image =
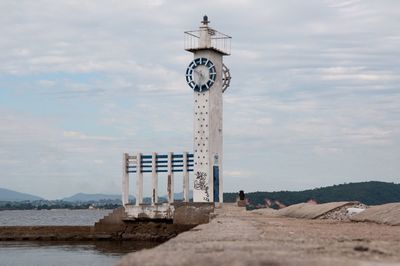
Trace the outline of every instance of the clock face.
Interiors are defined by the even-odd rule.
[[[209,59],[205,58],[195,58],[189,65],[186,71],[186,80],[188,84],[194,91],[199,92],[206,91],[211,88],[215,81],[216,77],[216,70],[214,65]]]

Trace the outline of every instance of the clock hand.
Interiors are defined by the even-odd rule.
[[[198,70],[194,69],[194,73],[198,75],[198,80],[199,84],[202,79],[202,74],[200,70]]]
[[[204,74],[202,70],[201,75],[201,80],[203,85],[204,81],[206,78],[205,74]]]

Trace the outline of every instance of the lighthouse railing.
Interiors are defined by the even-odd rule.
[[[184,49],[191,52],[201,49],[210,48],[222,53],[225,55],[231,55],[231,41],[232,37],[222,33],[210,28],[206,28],[201,30],[187,31],[184,32]],[[199,42],[200,38],[200,34],[202,30],[207,30],[209,35],[211,36],[211,47],[202,47]]]

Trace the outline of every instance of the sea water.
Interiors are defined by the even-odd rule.
[[[0,241],[0,266],[73,266],[80,265],[84,266],[105,265],[113,265],[125,254],[145,248],[151,248],[159,244],[154,242],[122,241],[116,241],[68,242],[51,241],[47,242],[41,241]],[[23,226],[56,225],[92,225],[113,210],[19,210],[17,211],[0,211],[0,226]]]
[[[8,210],[0,211],[0,226],[31,226],[52,225],[56,226],[67,225],[73,226],[86,225],[94,225],[95,222],[102,218],[113,210],[104,210],[88,209],[80,210],[58,209],[52,210]]]
[[[3,266],[66,266],[97,266],[114,265],[124,254],[146,248],[152,248],[158,244],[153,242],[123,241],[107,241],[85,242],[46,242],[36,241],[32,242],[28,241],[4,241],[0,243],[0,265]]]

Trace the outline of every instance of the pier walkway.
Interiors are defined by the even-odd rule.
[[[360,223],[318,219],[314,220],[279,217],[271,210],[250,212],[231,204],[224,204],[222,208],[216,208],[211,223],[200,225],[154,248],[129,254],[118,263],[119,266],[136,265],[169,265],[173,266],[186,265],[205,265],[209,266],[218,265],[308,265],[363,265],[400,265],[400,227],[370,223]]]

